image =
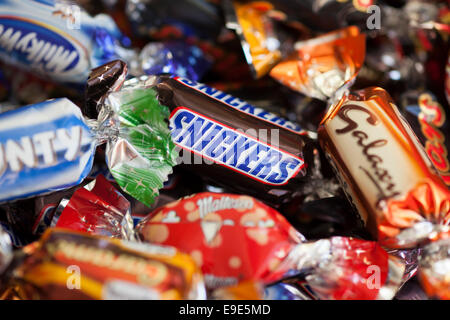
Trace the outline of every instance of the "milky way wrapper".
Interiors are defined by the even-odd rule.
[[[432,237],[449,223],[450,215],[450,193],[411,129],[399,112],[388,93],[381,88],[373,87],[344,96],[339,102],[332,106],[323,120],[319,129],[319,140],[335,168],[347,194],[358,210],[360,216],[370,231],[384,246],[392,248],[403,248],[414,247]]]
[[[124,38],[112,18],[104,13],[93,18],[78,6],[72,5],[65,1],[46,1],[24,0],[19,1],[4,0],[0,2],[0,36],[3,40],[0,44],[0,61],[31,71],[39,76],[82,89],[90,70],[102,64],[120,57],[127,59],[135,56],[133,52],[121,47],[121,42]]]
[[[20,263],[13,264],[9,276],[9,286],[18,286],[23,290],[24,298],[45,300],[62,299],[103,299],[107,300],[134,299],[144,300],[167,299],[201,299],[205,297],[202,275],[194,262],[188,255],[180,253],[174,248],[170,247],[157,246],[90,235],[83,233],[55,228],[48,229],[39,241],[24,248],[23,255],[16,257]]]

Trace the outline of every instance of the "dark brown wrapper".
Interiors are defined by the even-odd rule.
[[[289,198],[299,185],[304,182],[308,172],[306,168],[312,162],[307,159],[312,158],[314,146],[311,139],[304,135],[298,134],[243,112],[205,94],[187,86],[173,78],[161,77],[159,82],[156,86],[160,103],[169,107],[171,111],[170,119],[174,118],[180,110],[184,111],[212,122],[222,128],[243,133],[253,142],[258,141],[268,148],[280,151],[284,157],[294,158],[299,163],[294,173],[290,172],[285,182],[275,185],[267,183],[252,173],[255,167],[247,172],[237,170],[230,166],[210,158],[208,162],[201,159],[205,156],[200,152],[193,152],[193,148],[181,156],[185,164],[186,154],[191,162],[187,167],[195,172],[217,184],[225,186],[229,189],[239,192],[250,194],[272,203],[280,203]],[[207,132],[199,130],[196,134],[196,139],[204,139]],[[176,144],[183,149],[188,150],[181,143],[177,143],[176,137],[172,134]],[[246,165],[247,169],[256,163],[250,160]],[[259,157],[256,162],[264,160]],[[274,167],[269,167],[272,173]],[[171,128],[173,134],[175,128]],[[236,148],[237,142],[233,147]],[[230,147],[227,152],[233,148]]]

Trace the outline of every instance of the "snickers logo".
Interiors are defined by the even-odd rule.
[[[266,184],[275,185],[284,185],[301,170],[305,163],[302,159],[259,140],[240,131],[184,107],[179,107],[173,111],[170,117],[170,128],[173,141],[180,147],[204,158]]]

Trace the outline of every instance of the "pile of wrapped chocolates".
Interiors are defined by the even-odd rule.
[[[78,0],[0,0],[0,300],[57,299],[106,299],[295,300],[450,299],[450,8],[447,1],[403,0],[247,0]]]

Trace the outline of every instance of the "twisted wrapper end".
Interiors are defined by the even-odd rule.
[[[439,235],[438,239],[429,244],[423,248],[423,251],[419,261],[419,278],[422,284],[424,290],[428,296],[440,299],[450,300],[450,228],[446,227],[447,230]]]
[[[290,254],[284,263],[291,264],[292,268],[300,272],[307,273],[306,280],[313,291],[322,299],[347,300],[359,300],[392,299],[403,283],[403,277],[405,269],[405,265],[402,260],[389,254],[376,242],[343,237],[334,237],[313,242],[299,244]]]
[[[378,227],[379,240],[383,246],[391,248],[411,248],[434,238],[441,232],[445,231],[445,227],[449,225],[450,221],[450,194],[449,190],[439,186],[432,181],[429,181],[419,184],[413,189],[401,200],[389,200]]]

